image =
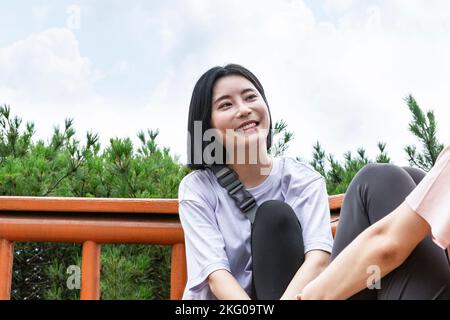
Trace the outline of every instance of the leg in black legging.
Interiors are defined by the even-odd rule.
[[[333,249],[332,260],[360,233],[372,224],[376,222],[391,212],[404,201],[405,197],[412,191],[423,176],[421,172],[414,169],[404,169],[388,164],[370,164],[363,168],[354,178],[347,191],[341,211],[341,215]],[[450,272],[444,251],[435,245],[430,237],[426,237],[413,251],[403,264],[381,280],[381,289],[377,290],[366,289],[353,296],[352,299],[434,299],[450,297]]]
[[[426,173],[424,171],[417,168],[409,167],[402,167],[402,169],[406,171],[410,176],[413,180],[416,185],[420,183],[420,182],[424,177]]]
[[[262,300],[272,300],[279,299],[282,295],[295,274],[302,264],[304,260],[304,248],[302,236],[302,229],[293,209],[287,204],[281,201],[272,200],[263,203],[258,209],[252,231],[252,250],[253,276],[254,288],[256,292],[256,298]]]

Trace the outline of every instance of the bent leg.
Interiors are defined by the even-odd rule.
[[[272,300],[279,299],[302,264],[304,260],[304,247],[302,235],[302,229],[293,209],[287,204],[281,201],[275,200],[270,200],[262,204],[257,211],[255,221],[252,228],[252,252],[253,274],[253,281],[257,299],[264,300]]]
[[[416,186],[415,182],[405,170],[396,166],[387,164],[368,164],[357,173],[350,184],[346,192],[340,214],[339,223],[334,242],[332,260],[352,241],[365,229],[385,216],[395,209]]]
[[[415,249],[402,265],[382,279],[381,284],[382,289],[378,293],[378,298],[383,300],[402,299],[450,299],[450,267],[448,267],[448,261],[442,254],[442,250],[435,245],[431,236],[427,236]],[[418,185],[426,173],[420,169],[408,167],[402,167]],[[432,264],[426,261],[434,261]]]
[[[357,236],[368,227],[391,212],[402,203],[408,194],[412,191],[423,176],[420,172],[413,170],[406,170],[390,164],[369,164],[361,170],[353,179],[347,191],[341,212],[339,224],[336,235],[332,255],[332,260]],[[427,238],[421,242],[408,258],[404,264],[382,279],[380,290],[372,290],[366,289],[353,296],[352,299],[409,299],[413,298],[422,299],[432,299],[444,293],[448,284],[446,278],[450,272],[443,251],[435,245]],[[441,274],[437,275],[429,269],[440,270]],[[418,292],[418,288],[425,288],[422,292]]]
[[[420,183],[420,182],[425,176],[426,174],[427,173],[422,170],[417,168],[409,167],[402,167],[402,169],[406,171],[414,181],[416,185]]]
[[[380,286],[382,287],[378,291],[378,299],[383,300],[446,300],[450,299],[450,269],[447,258],[444,251],[433,242],[431,236],[427,236],[413,251],[403,264],[381,279]]]

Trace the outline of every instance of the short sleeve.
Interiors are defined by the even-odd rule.
[[[301,183],[291,183],[287,193],[286,199],[297,215],[302,227],[302,233],[305,249],[305,253],[312,250],[321,250],[332,253],[333,240],[331,230],[329,205],[325,182],[322,176],[317,174],[314,179],[307,184]]]
[[[179,216],[183,228],[185,240],[188,280],[185,292],[188,292],[187,296],[191,295],[195,296],[195,291],[201,291],[204,286],[207,285],[207,278],[213,272],[220,269],[230,270],[229,264],[225,250],[225,245],[215,217],[214,210],[208,202],[200,196],[193,197],[194,194],[203,189],[201,184],[195,185],[195,179],[189,183],[183,180],[183,185],[180,185],[179,192],[185,192],[184,188],[189,188],[192,193],[189,197],[182,196],[179,202]],[[211,192],[211,189],[206,191]]]
[[[440,247],[445,248],[450,247],[450,148],[448,145],[441,153],[434,166],[426,175],[413,191],[406,197],[406,201],[413,210],[427,221],[431,228],[434,240]]]

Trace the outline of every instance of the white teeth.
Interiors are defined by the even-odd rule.
[[[236,129],[236,131],[244,131],[251,128],[256,127],[257,124],[255,122],[251,122],[253,123],[248,124],[243,127]]]

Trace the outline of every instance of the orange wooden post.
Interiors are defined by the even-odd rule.
[[[182,298],[183,293],[186,283],[187,275],[186,266],[186,262],[185,247],[184,243],[177,243],[172,246],[171,263],[171,281],[170,300],[178,300]]]
[[[5,239],[0,239],[0,300],[10,300],[12,278],[13,264],[13,243]]]
[[[337,230],[338,222],[339,221],[335,221],[331,223],[332,233],[333,238],[335,238]]]
[[[86,241],[83,243],[82,254],[82,262],[81,281],[81,285],[80,300],[100,300],[100,245],[92,241]]]

